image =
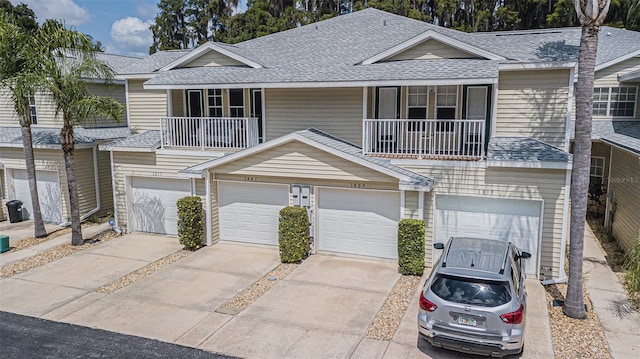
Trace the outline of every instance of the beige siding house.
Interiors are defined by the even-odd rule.
[[[70,210],[66,171],[60,141],[61,118],[56,113],[54,105],[47,94],[36,93],[31,103],[31,128],[35,152],[36,174],[41,209],[44,221],[66,225],[70,220]],[[128,136],[130,131],[126,117],[120,123],[109,119],[97,119],[75,128],[75,159],[80,205],[81,218],[86,219],[93,215],[104,215],[113,212],[113,198],[110,161],[109,153],[98,151],[98,145],[107,141]],[[21,129],[8,89],[0,89],[0,187],[0,197],[3,215],[0,219],[7,217],[5,202],[17,199],[23,202],[23,219],[31,219],[32,207],[25,164]],[[127,101],[125,81],[120,80],[110,84],[89,83],[88,88],[92,94],[112,97],[124,105]],[[109,65],[118,73],[139,59],[123,56],[98,53],[97,57]]]
[[[620,57],[608,59],[605,63],[596,66],[594,89],[594,105],[590,178],[591,208],[596,209],[598,214],[604,213],[604,224],[617,240],[622,249],[627,250],[640,243],[640,175],[640,113],[639,109],[640,81],[640,54],[636,51]],[[623,30],[614,29],[611,33],[615,36]]]
[[[311,222],[309,251],[397,258],[397,223],[404,218],[424,219],[426,228],[426,264],[430,266],[439,254],[432,246],[454,236],[485,237],[511,241],[533,255],[527,264],[527,273],[544,281],[566,280],[564,269],[572,159],[570,153],[573,87],[580,31],[574,28],[549,31],[468,34],[419,22],[371,8],[307,26],[231,45],[210,42],[193,50],[158,52],[118,76],[126,83],[128,120],[133,135],[99,146],[110,153],[115,193],[117,224],[121,230],[176,234],[176,199],[189,195],[201,196],[206,211],[205,245],[226,241],[277,245],[278,211],[288,205],[307,207]],[[640,53],[640,41],[623,53],[610,51],[597,61],[603,72],[621,58],[634,65],[633,52]],[[611,29],[612,36],[601,38],[619,45],[639,36],[631,31]],[[605,145],[593,149],[604,157],[616,155]],[[540,44],[540,48],[519,47],[524,40]],[[351,46],[335,46],[338,35]],[[602,177],[611,176],[616,168],[603,169]],[[559,51],[552,45],[560,42],[568,45]],[[623,221],[621,213],[612,222]]]

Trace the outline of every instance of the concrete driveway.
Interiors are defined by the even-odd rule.
[[[197,251],[186,258],[154,273],[148,277],[108,295],[102,295],[95,301],[58,319],[70,323],[194,346],[202,341],[216,329],[231,319],[229,315],[216,313],[215,309],[232,297],[261,278],[279,263],[278,251],[273,248],[258,246],[249,246],[221,243]]]
[[[400,277],[395,261],[319,254],[310,257],[247,308],[235,316],[216,312],[225,302],[269,273],[279,262],[278,250],[274,247],[221,243],[200,250],[112,294],[99,293],[94,290],[181,248],[174,237],[135,234],[129,234],[13,277],[0,279],[0,310],[150,338],[248,358],[464,358],[468,356],[434,348],[418,338],[416,323],[419,288],[391,341],[381,341],[365,338],[364,334]],[[524,358],[554,357],[544,291],[539,282],[530,279],[527,284],[528,292],[527,334]]]
[[[374,260],[321,255],[312,256],[252,305],[236,316],[199,346],[203,349],[250,358],[349,358],[357,347],[365,332],[400,276],[397,272],[397,265],[395,261]]]

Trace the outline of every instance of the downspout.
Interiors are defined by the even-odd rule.
[[[565,263],[567,239],[569,222],[569,206],[570,200],[571,178],[572,169],[567,169],[565,177],[565,192],[564,199],[562,235],[560,254],[560,260],[559,277],[557,278],[542,281],[541,284],[543,285],[547,285],[563,283],[567,282],[568,278],[565,272],[564,267]]]
[[[94,178],[94,185],[96,201],[96,207],[80,217],[80,222],[84,221],[94,214],[98,212],[101,207],[100,198],[99,175],[98,171],[97,150],[98,145],[96,143],[93,147],[93,156]],[[71,222],[64,222],[59,224],[59,226],[66,227],[71,225]]]
[[[114,224],[112,227],[115,232],[119,235],[123,234],[119,227],[117,205],[116,179],[114,170],[113,151],[109,151],[110,156],[110,160],[112,184],[113,206]]]

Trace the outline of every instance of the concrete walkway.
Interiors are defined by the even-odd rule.
[[[632,309],[627,299],[625,291],[618,278],[606,262],[605,253],[588,225],[585,228],[583,270],[585,287],[593,304],[594,309],[603,327],[612,357],[616,359],[632,359],[640,358],[640,314]]]
[[[11,223],[7,220],[8,221],[0,222],[0,234],[7,235],[9,236],[10,243],[14,243],[21,240],[28,238],[34,237],[34,222],[31,220],[15,223]],[[44,223],[45,229],[48,234],[49,234],[65,228],[52,223]]]
[[[0,267],[2,267],[33,256],[37,255],[57,246],[67,243],[71,243],[71,233],[66,234],[38,244],[21,250],[0,254]],[[83,228],[82,233],[85,239],[92,237],[94,235],[110,228],[109,223],[103,223],[101,224],[95,225]],[[33,226],[30,226],[31,236],[33,236]],[[13,237],[9,238],[11,242]]]

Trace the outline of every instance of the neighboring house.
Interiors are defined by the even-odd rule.
[[[605,209],[605,225],[616,238],[623,249],[627,250],[638,244],[640,239],[640,115],[639,111],[640,63],[640,54],[638,34],[620,29],[604,28],[601,32],[595,75],[591,170],[590,171],[590,188],[601,187],[602,194],[599,200]],[[610,41],[611,38],[619,38],[624,41]]]
[[[236,44],[207,43],[191,51],[159,52],[144,59],[118,77],[125,80],[129,125],[135,135],[99,146],[112,154],[117,225],[131,231],[176,234],[176,199],[189,195],[202,196],[206,214],[206,244],[227,241],[277,245],[278,211],[289,204],[308,207],[311,220],[312,250],[391,258],[397,258],[397,222],[404,217],[426,220],[426,264],[430,266],[438,254],[432,248],[433,242],[444,242],[451,236],[476,236],[509,240],[533,254],[526,272],[543,280],[565,279],[564,263],[569,217],[571,103],[580,35],[580,28],[467,34],[376,10],[366,10]],[[640,34],[617,29],[614,36],[601,38],[627,47],[616,56],[624,56],[640,49]],[[635,39],[630,48],[627,35]]]
[[[60,131],[62,124],[61,115],[56,116],[54,106],[46,94],[39,93],[33,96],[31,110],[33,143],[36,167],[40,205],[44,221],[63,224],[70,221],[69,195],[60,136]],[[74,129],[75,147],[75,162],[80,202],[80,214],[83,219],[95,214],[104,214],[113,210],[113,201],[110,160],[108,153],[98,151],[97,147],[100,143],[130,135],[127,119],[123,118],[121,122],[117,123],[110,119],[96,120]],[[6,218],[6,202],[17,198],[23,202],[23,218],[31,218],[32,207],[24,157],[22,136],[18,118],[7,89],[0,89],[0,197]],[[110,85],[91,83],[89,87],[93,94],[113,97],[123,104],[126,103],[125,85],[121,79]],[[110,66],[117,74],[141,59],[124,56],[100,53],[96,57]]]

